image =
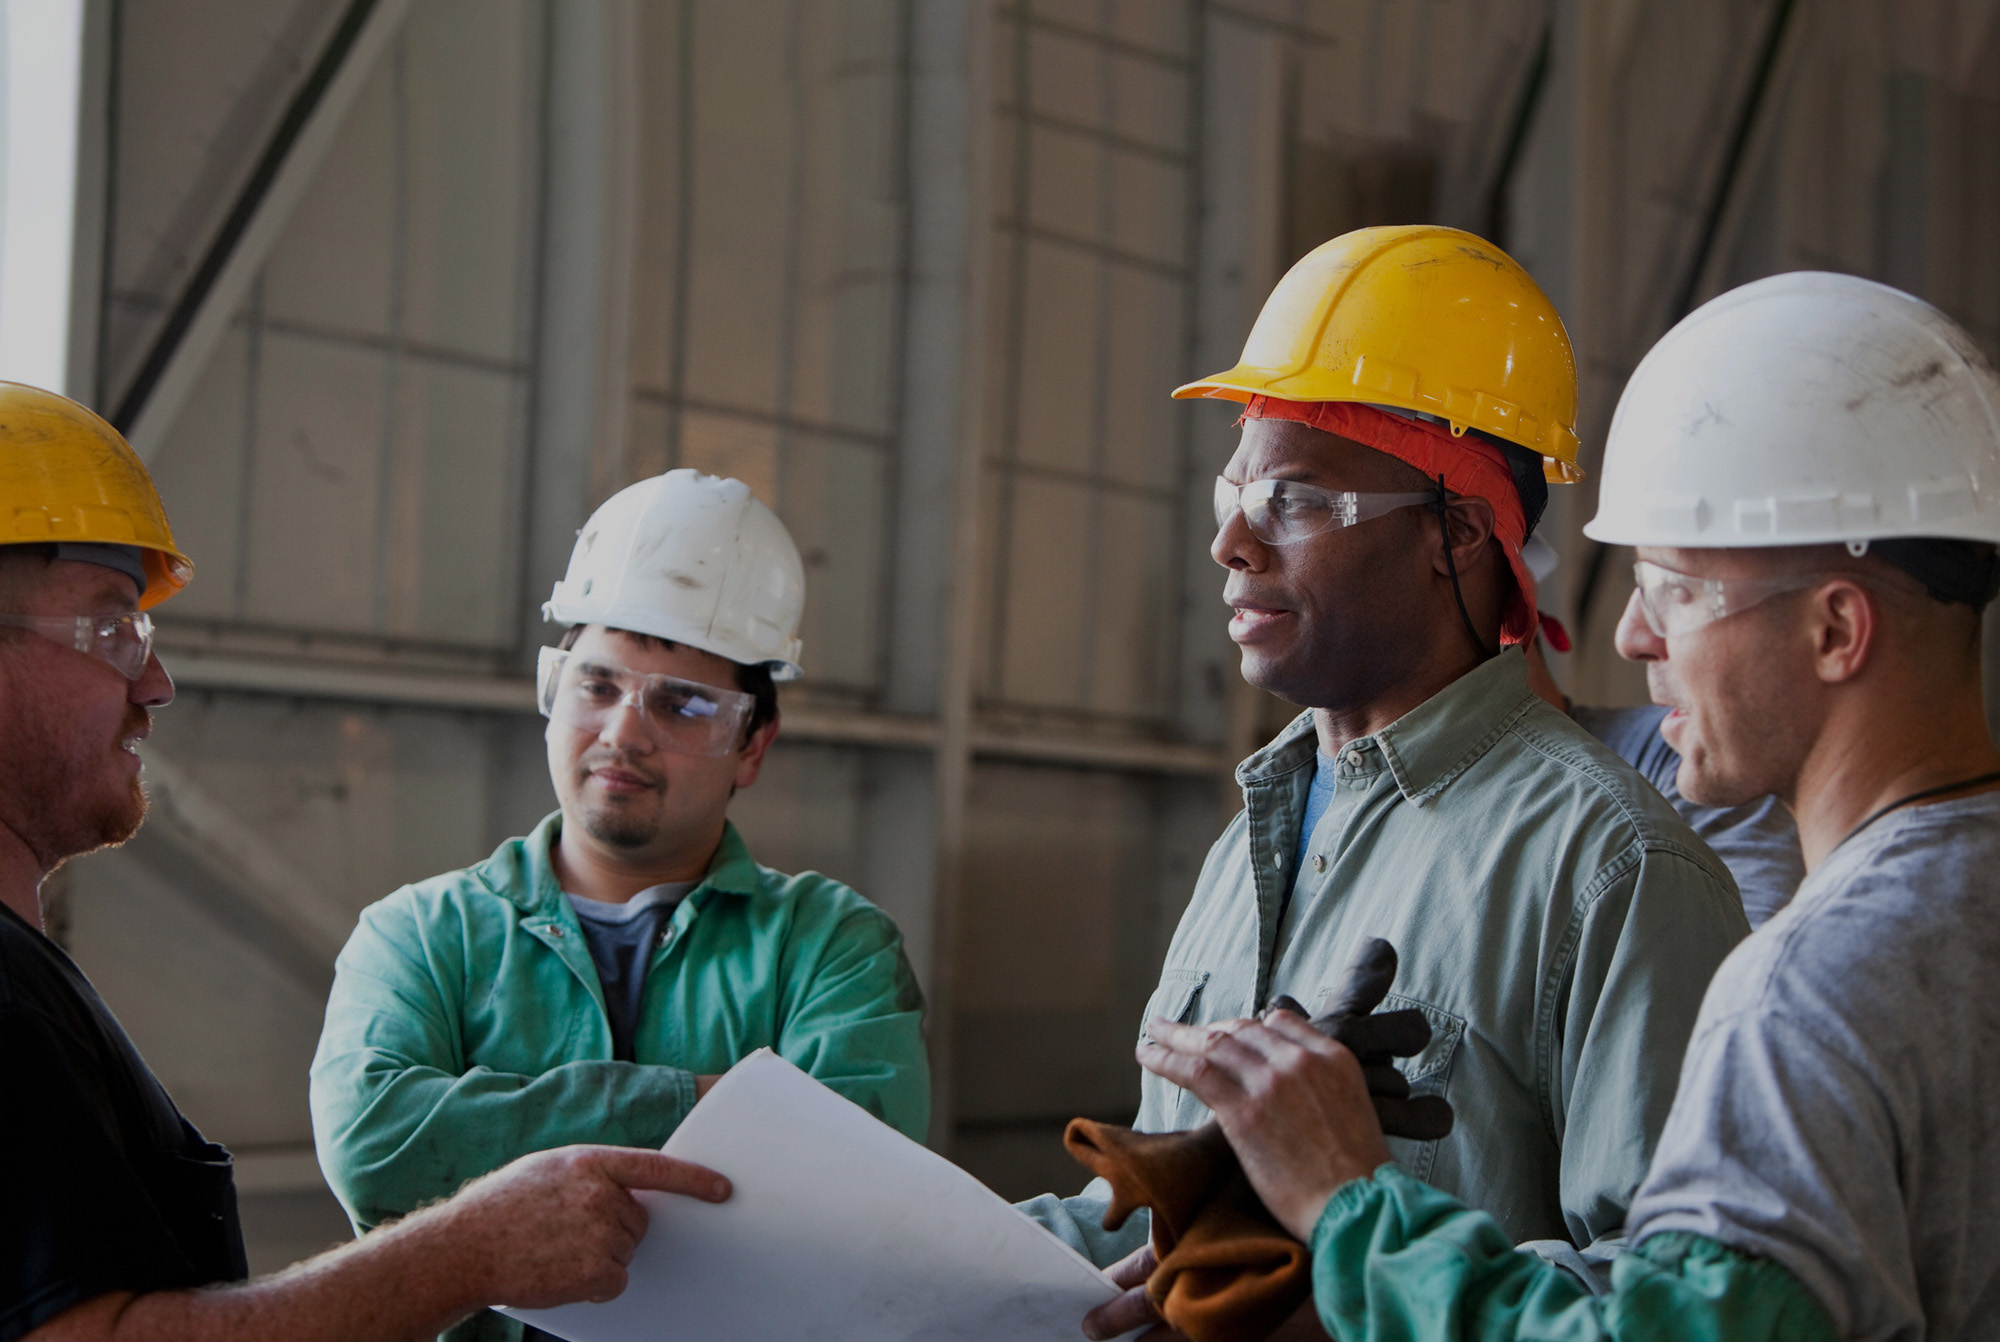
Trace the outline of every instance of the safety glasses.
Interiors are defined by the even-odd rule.
[[[663,749],[679,754],[721,756],[730,754],[740,745],[742,728],[754,712],[754,696],[662,674],[636,672],[597,656],[544,647],[538,660],[538,701],[541,712],[553,721],[584,731],[599,732],[613,713],[628,705],[638,709],[652,736]]]
[[[150,658],[155,631],[150,615],[143,613],[114,616],[39,615],[0,613],[0,624],[29,629],[54,642],[100,659],[134,682],[142,676]]]
[[[1397,509],[1433,502],[1435,491],[1416,493],[1367,493],[1330,491],[1292,480],[1259,479],[1240,486],[1218,476],[1214,489],[1214,510],[1218,529],[1240,508],[1252,533],[1266,544],[1283,545],[1302,541],[1331,528],[1353,526]]]
[[[1633,566],[1640,611],[1649,629],[1660,638],[1682,637],[1715,621],[1742,612],[1780,594],[1809,589],[1835,576],[1822,571],[1761,578],[1727,579],[1703,578],[1682,574],[1643,560]]]

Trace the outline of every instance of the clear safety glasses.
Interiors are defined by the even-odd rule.
[[[541,712],[552,720],[583,731],[600,732],[611,714],[629,704],[639,710],[652,735],[662,748],[678,754],[721,756],[731,754],[741,743],[741,730],[753,714],[754,696],[667,675],[634,671],[599,657],[544,647],[538,660],[538,701]]]
[[[1717,620],[1746,611],[1777,595],[1811,588],[1835,576],[1821,571],[1762,578],[1726,579],[1691,577],[1642,560],[1634,564],[1634,575],[1641,612],[1649,629],[1660,638],[1683,636]]]
[[[29,629],[54,642],[102,660],[132,681],[142,677],[151,655],[154,627],[149,614],[137,613],[120,616],[100,616],[36,615],[0,613],[0,624]]]
[[[1252,533],[1266,544],[1281,545],[1299,542],[1330,528],[1353,526],[1400,508],[1433,502],[1436,493],[1375,493],[1337,492],[1286,479],[1259,479],[1240,486],[1218,476],[1214,489],[1214,510],[1218,528],[1226,525],[1231,515],[1240,508]]]

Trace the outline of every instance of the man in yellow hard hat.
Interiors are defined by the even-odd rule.
[[[1567,337],[1549,301],[1511,257],[1473,235],[1438,227],[1366,228],[1322,245],[1289,271],[1266,304],[1237,367],[1177,391],[1243,404],[1242,441],[1216,486],[1217,559],[1246,680],[1309,710],[1237,769],[1246,806],[1211,850],[1145,1015],[1197,1026],[1260,1014],[1281,993],[1318,1012],[1366,940],[1387,937],[1403,957],[1390,1007],[1422,1012],[1432,1037],[1405,1070],[1412,1094],[1447,1098],[1458,1118],[1448,1136],[1393,1144],[1405,1165],[1496,1216],[1509,1235],[1584,1274],[1611,1251],[1669,1105],[1677,1068],[1709,975],[1748,930],[1728,871],[1636,772],[1533,693],[1519,645],[1536,630],[1535,585],[1520,552],[1546,501],[1545,480],[1577,479],[1574,363]],[[1114,1234],[1101,1227],[1108,1189],[1100,1182],[1069,1202],[1038,1198],[1028,1211],[1132,1286],[1175,1270],[1170,1237],[1155,1232],[1156,1266],[1140,1215]],[[1137,1125],[1148,1132],[1191,1128],[1209,1115],[1195,1095],[1148,1075]],[[1152,1312],[1138,1292],[1092,1316],[1091,1334],[1110,1337]]]
[[[174,688],[153,651],[149,609],[177,592],[192,575],[143,466],[112,427],[73,400],[0,382],[0,1078],[0,1151],[0,1339],[288,1339],[297,1342],[428,1337],[484,1305],[540,1306],[616,1296],[648,1216],[628,1189],[655,1189],[721,1201],[729,1192],[721,1175],[648,1151],[576,1146],[521,1159],[391,1227],[268,1278],[248,1281],[229,1156],[184,1119],[79,968],[42,933],[39,887],[69,857],[131,838],[147,809],[136,748]]]

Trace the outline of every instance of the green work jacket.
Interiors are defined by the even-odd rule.
[[[1389,1142],[1401,1168],[1491,1214],[1510,1237],[1589,1275],[1621,1248],[1623,1222],[1672,1103],[1679,1069],[1709,978],[1749,929],[1729,872],[1649,782],[1529,688],[1524,657],[1512,650],[1490,659],[1377,733],[1347,743],[1335,764],[1336,792],[1309,840],[1305,870],[1292,871],[1318,750],[1309,713],[1238,767],[1246,806],[1211,849],[1145,1014],[1199,1024],[1256,1014],[1281,992],[1318,1012],[1367,937],[1389,939],[1401,963],[1386,1009],[1418,1008],[1432,1024],[1431,1045],[1402,1065],[1415,1093],[1445,1095],[1456,1108],[1456,1127],[1440,1142]],[[1147,1218],[1136,1215],[1118,1235],[1100,1229],[1110,1189],[1099,1179],[1075,1199],[1039,1198],[1022,1209],[1102,1265],[1143,1242]],[[1194,1096],[1145,1073],[1137,1126],[1146,1132],[1187,1129],[1209,1117]]]
[[[1822,1308],[1796,1277],[1775,1261],[1753,1257],[1706,1237],[1682,1232],[1654,1235],[1611,1265],[1609,1290],[1593,1295],[1574,1277],[1516,1248],[1493,1219],[1385,1164],[1371,1177],[1350,1182],[1331,1197],[1310,1238],[1316,1310],[1329,1336],[1345,1339],[1398,1339],[1402,1342],[1835,1342],[1836,1333]]]
[[[557,883],[549,854],[562,822],[558,812],[478,865],[404,887],[366,910],[341,955],[311,1076],[311,1108],[319,1160],[333,1190],[359,1229],[399,1216],[520,1155],[577,1142],[659,1148],[695,1104],[695,1076],[720,1073],[759,1047],[768,1047],[915,1140],[924,1138],[930,1100],[920,993],[892,921],[852,889],[819,874],[786,875],[755,864],[733,826],[727,826],[706,876],[677,906],[649,966],[631,1062],[616,1061],[600,980],[573,909]]]

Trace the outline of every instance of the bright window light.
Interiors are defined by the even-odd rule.
[[[0,378],[60,391],[66,387],[84,0],[0,0],[0,251]]]

